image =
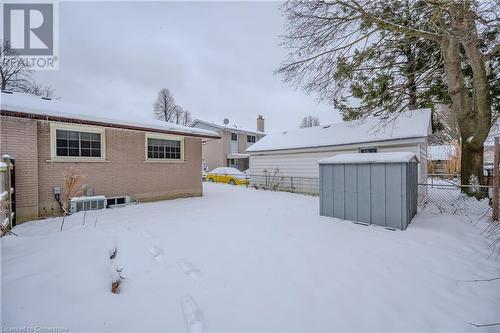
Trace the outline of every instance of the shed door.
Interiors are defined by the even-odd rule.
[[[385,165],[381,164],[372,164],[370,171],[371,175],[370,179],[371,183],[370,210],[371,210],[371,223],[376,225],[385,226],[386,214],[385,215],[386,200],[385,202],[386,195],[385,178],[386,174],[385,169]]]
[[[345,183],[344,176],[344,165],[336,164],[338,165],[333,165],[333,185],[334,183],[333,190],[333,203],[334,201],[333,209],[334,217],[345,219],[345,213],[344,206],[345,198],[344,187]]]
[[[320,209],[321,215],[326,216],[334,217],[333,208],[333,190],[334,186],[333,173],[333,165],[320,165],[320,179],[321,177],[320,186]]]
[[[402,227],[402,166],[401,164],[386,164],[386,227],[401,229]]]
[[[356,173],[357,165],[353,164],[346,164],[345,167],[344,180],[345,178],[345,186],[344,190],[345,196],[345,200],[344,204],[345,210],[345,219],[353,221],[358,221],[357,214],[357,177]]]
[[[371,168],[369,164],[361,164],[357,166],[357,178],[357,220],[364,223],[371,223],[371,205],[370,196],[371,189],[370,182],[370,170]]]

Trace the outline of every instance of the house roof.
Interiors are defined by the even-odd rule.
[[[379,141],[397,140],[415,138],[423,138],[427,137],[431,130],[431,109],[419,109],[404,112],[394,119],[390,120],[384,119],[380,117],[369,117],[361,121],[355,121],[343,122],[329,125],[298,129],[277,133],[269,134],[248,148],[246,152],[250,153],[264,151],[283,150],[290,149],[323,147],[362,143],[367,143]]]
[[[398,163],[419,162],[415,154],[410,152],[389,152],[385,153],[358,153],[340,154],[333,156],[329,158],[323,159],[318,162],[320,164],[349,164],[372,163]]]
[[[205,121],[200,119],[195,119],[191,122],[190,127],[195,127],[197,123],[200,123],[206,125],[211,126],[215,128],[223,130],[236,131],[249,133],[253,134],[264,135],[267,133],[249,129],[235,124],[222,125],[212,122]]]
[[[103,109],[64,102],[59,100],[47,99],[28,94],[7,92],[2,91],[0,99],[0,113],[4,115],[18,117],[69,123],[74,123],[127,129],[190,136],[206,138],[221,138],[218,134],[211,131],[168,123],[163,121],[145,118],[141,119],[130,117],[126,117],[124,114],[116,115],[116,110]]]

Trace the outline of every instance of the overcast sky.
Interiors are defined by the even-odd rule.
[[[221,123],[226,116],[232,122],[246,127],[255,128],[257,115],[262,114],[266,121],[266,131],[271,132],[297,127],[302,117],[309,114],[319,117],[322,123],[339,122],[340,118],[330,105],[317,103],[316,96],[306,94],[301,90],[295,90],[273,73],[285,56],[287,51],[279,45],[279,35],[283,33],[284,19],[281,14],[278,2],[96,2],[60,2],[59,14],[60,62],[58,71],[37,72],[36,78],[42,83],[51,85],[56,91],[55,95],[65,101],[104,107],[123,114],[152,117],[152,103],[160,89],[164,87],[170,89],[178,104],[192,112],[193,117]]]

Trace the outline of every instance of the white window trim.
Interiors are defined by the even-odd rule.
[[[144,142],[145,150],[145,162],[152,163],[185,163],[185,137],[181,136],[172,135],[155,133],[145,133],[145,138]],[[181,159],[152,158],[148,158],[148,138],[179,141],[181,149]]]
[[[50,141],[51,159],[47,162],[106,162],[106,143],[105,128],[85,125],[81,125],[60,123],[56,123],[50,122]],[[100,134],[101,140],[101,157],[93,157],[57,156],[56,147],[57,143],[56,134],[56,130],[64,130],[94,133]]]

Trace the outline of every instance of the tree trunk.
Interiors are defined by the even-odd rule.
[[[474,48],[469,45],[469,61],[476,62],[473,72],[474,92],[474,100],[469,96],[462,71],[459,47],[459,41],[453,37],[443,41],[442,45],[443,59],[443,63],[448,83],[448,92],[452,100],[452,108],[459,127],[462,144],[461,171],[461,181],[462,185],[467,185],[471,183],[471,175],[476,176],[479,184],[483,184],[483,164],[484,142],[489,132],[491,117],[491,111],[488,107],[488,97],[485,97],[483,91],[487,86],[483,79],[484,71],[481,71],[481,67],[480,60],[475,59]],[[485,193],[470,191],[470,188],[466,188],[464,192],[477,197],[483,197]]]
[[[470,11],[466,11],[463,17],[463,23],[470,34],[466,40],[461,43],[465,51],[467,59],[471,66],[473,79],[472,84],[472,109],[471,111],[474,115],[473,119],[467,119],[471,123],[465,126],[472,126],[472,133],[469,133],[470,137],[466,139],[462,135],[462,143],[463,147],[462,152],[462,183],[470,184],[469,180],[472,175],[476,176],[480,184],[484,186],[483,167],[484,143],[489,133],[491,126],[491,98],[489,94],[489,85],[486,70],[486,65],[482,53],[480,52],[478,39],[474,21],[474,17]]]
[[[417,107],[417,88],[415,82],[415,77],[414,73],[413,73],[408,76],[408,88],[409,100],[409,104],[408,106],[409,110],[415,110]]]
[[[467,184],[471,185],[475,182],[471,182],[473,176],[477,178],[477,184],[484,184],[483,166],[484,146],[481,146],[478,148],[474,145],[467,142],[467,138],[462,138],[461,167],[461,181],[462,185]],[[483,191],[473,187],[463,188],[463,192],[478,198],[482,198],[487,194]]]
[[[411,111],[417,108],[417,91],[415,71],[415,63],[416,61],[413,49],[416,46],[415,43],[411,43],[409,47],[405,50],[405,54],[407,62],[405,73],[407,77],[407,84],[409,103],[408,107]]]

